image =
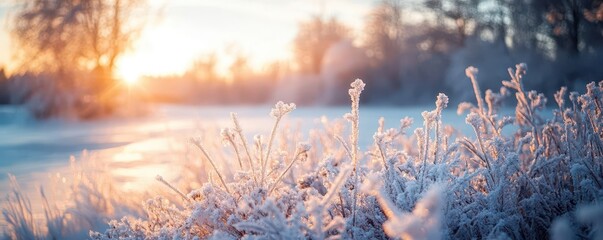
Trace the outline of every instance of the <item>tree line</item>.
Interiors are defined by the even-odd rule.
[[[250,70],[245,55],[239,55],[229,69],[231,73],[229,78],[215,74],[218,58],[214,55],[203,56],[182,76],[161,77],[153,79],[170,101],[187,101],[209,103],[258,103],[277,100],[294,101],[301,104],[343,104],[348,98],[335,89],[345,89],[353,78],[363,78],[372,84],[366,90],[365,103],[383,104],[419,104],[427,102],[438,92],[445,92],[458,101],[470,99],[469,82],[465,81],[464,69],[470,65],[479,66],[484,88],[494,88],[509,77],[503,69],[523,60],[531,66],[530,79],[526,79],[526,87],[540,91],[551,96],[559,87],[580,88],[586,82],[603,79],[603,69],[598,67],[603,60],[603,1],[563,0],[539,1],[509,0],[427,0],[407,1],[385,0],[375,4],[365,18],[363,29],[354,30],[336,18],[323,15],[314,15],[299,23],[297,35],[292,41],[293,58],[289,61],[276,61],[259,70]],[[164,83],[181,81],[197,87],[190,90],[191,97],[177,90],[165,91]]]
[[[296,102],[302,104],[339,104],[347,102],[347,96],[336,89],[345,89],[348,82],[355,78],[364,78],[370,83],[363,101],[376,104],[418,104],[429,101],[437,92],[446,92],[451,98],[460,101],[470,99],[469,82],[464,80],[464,67],[471,65],[479,68],[482,88],[495,88],[508,77],[506,72],[499,70],[519,62],[527,62],[530,67],[530,78],[525,81],[526,87],[551,95],[561,86],[567,86],[572,90],[589,82],[603,79],[603,0],[558,0],[536,1],[514,0],[418,0],[410,1],[384,0],[375,3],[365,18],[363,29],[353,29],[334,17],[319,14],[310,16],[298,24],[298,32],[291,44],[293,58],[269,63],[262,69],[252,69],[249,64],[249,57],[237,52],[225,75],[218,74],[217,67],[221,60],[214,52],[200,56],[184,74],[176,76],[153,76],[145,80],[146,90],[137,97],[148,101],[220,104],[262,103],[276,99]],[[113,75],[115,61],[133,44],[149,13],[144,0],[44,1],[23,1],[18,12],[12,19],[12,33],[20,47],[20,59],[24,66],[23,71],[8,77],[14,90],[10,90],[12,102],[23,103],[33,102],[41,117],[53,115],[66,104],[76,109],[94,109],[77,113],[83,116],[93,116],[114,110],[116,104],[112,101],[119,98],[112,88],[116,83]]]

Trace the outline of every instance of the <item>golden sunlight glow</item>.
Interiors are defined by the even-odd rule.
[[[166,18],[146,27],[130,52],[126,52],[118,61],[119,75],[126,75],[130,78],[139,78],[143,76],[177,75],[182,74],[190,68],[194,61],[208,54],[217,54],[218,60],[216,72],[221,75],[226,75],[230,66],[238,54],[246,56],[251,68],[259,69],[274,60],[285,59],[289,57],[290,42],[295,37],[295,24],[308,16],[302,14],[294,17],[283,15],[269,17],[263,8],[250,4],[250,9],[227,3],[200,3],[194,2],[179,3],[188,7],[184,8],[177,4],[170,5],[164,10],[167,15],[179,17]],[[197,8],[192,12],[185,9],[189,8]],[[197,11],[202,11],[207,14],[197,14]],[[275,31],[283,34],[275,35]]]
[[[136,84],[141,77],[140,73],[136,72],[137,71],[132,71],[128,68],[123,67],[118,69],[118,78],[123,81],[126,85],[132,85]]]
[[[185,31],[164,23],[158,26],[149,26],[143,33],[140,40],[133,47],[132,51],[125,54],[118,62],[118,75],[123,76],[127,81],[131,82],[146,76],[170,75],[175,74],[182,74],[191,64],[196,55],[196,51],[192,51],[191,48],[195,43],[186,38],[182,37]]]

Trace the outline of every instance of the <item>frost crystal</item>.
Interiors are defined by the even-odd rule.
[[[280,118],[290,112],[294,110],[295,110],[296,106],[294,103],[285,104],[284,102],[280,101],[278,102],[277,102],[274,108],[273,107],[270,113],[271,116],[276,118]]]
[[[222,138],[222,140],[225,144],[227,143],[231,143],[235,137],[235,130],[230,128],[222,128],[220,134]]]
[[[311,145],[309,143],[305,142],[301,142],[297,144],[296,152],[297,151],[299,153],[306,152],[310,150],[311,149]]]
[[[430,123],[435,121],[436,119],[437,113],[433,111],[423,111],[422,114],[422,116],[427,123]]]
[[[406,117],[400,120],[401,126],[400,128],[403,130],[404,130],[409,127],[413,124],[413,119],[408,117]]]
[[[478,73],[478,69],[472,66],[471,66],[467,68],[466,67],[465,73],[467,77],[475,77]]]
[[[351,84],[351,89],[349,89],[349,95],[351,96],[352,100],[353,101],[360,96],[361,92],[364,90],[365,84],[361,79],[357,79],[352,83]]]
[[[447,107],[449,99],[445,94],[441,93],[439,93],[437,97],[436,104],[437,109],[440,111],[441,111]]]
[[[471,125],[474,126],[479,126],[481,121],[480,116],[476,113],[469,113],[466,118],[466,123]]]
[[[355,116],[351,113],[347,112],[349,113],[345,113],[343,116],[343,118],[350,122],[354,122],[355,120]]]
[[[238,116],[237,113],[231,112],[230,115],[232,120],[234,124],[234,131],[238,132],[242,132],[242,129],[238,120]]]
[[[528,68],[527,64],[525,63],[520,63],[516,65],[517,71],[521,72],[525,74],[527,72]]]

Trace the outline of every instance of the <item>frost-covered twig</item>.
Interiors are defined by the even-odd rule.
[[[356,227],[356,216],[358,184],[357,164],[358,160],[358,152],[359,122],[359,105],[361,92],[364,90],[365,85],[363,81],[357,78],[351,85],[351,87],[348,92],[351,98],[352,103],[351,110],[351,114],[346,114],[345,118],[352,122],[352,132],[350,137],[352,142],[352,158],[353,168],[352,173],[354,177],[353,182],[354,182],[353,197],[353,205],[352,212],[353,216],[352,225]]]
[[[253,159],[250,153],[248,148],[248,144],[245,137],[244,136],[243,131],[239,123],[237,114],[236,113],[232,113],[230,114],[234,125],[234,131],[236,131],[243,144],[244,149],[247,156],[249,167],[251,168],[252,174],[253,179],[256,185],[258,184],[257,177],[255,171],[255,166],[253,163]]]
[[[440,156],[440,150],[442,143],[442,122],[442,112],[448,105],[448,96],[442,93],[439,93],[437,97],[436,104],[436,117],[435,121],[436,143],[436,148],[434,152],[434,163],[435,165],[438,161]]]
[[[472,66],[470,66],[465,70],[466,76],[470,78],[478,105],[479,113],[480,115],[483,119],[484,123],[483,127],[483,131],[487,134],[488,130],[486,124],[486,119],[485,121],[486,115],[485,107],[484,105],[484,101],[482,97],[481,92],[476,76],[478,73],[478,69]]]
[[[206,158],[210,163],[213,168],[217,174],[223,186],[228,193],[231,193],[219,170],[217,168],[212,158],[201,144],[199,140],[195,139],[192,139],[192,143],[200,149]]]
[[[240,154],[237,146],[234,141],[234,137],[235,135],[233,131],[235,130],[228,128],[223,128],[220,133],[222,137],[223,141],[227,142],[228,143],[232,146],[235,151],[239,165],[239,166],[241,170],[243,169],[243,165],[242,163]]]
[[[306,157],[307,152],[309,151],[311,146],[307,143],[299,143],[296,149],[296,153],[293,159],[289,164],[285,170],[280,174],[269,191],[269,195],[273,192],[277,185],[281,182],[282,178],[290,169],[293,165],[299,158]]]
[[[343,138],[342,137],[337,135],[336,137],[335,135],[335,137],[340,143],[344,148],[345,151],[350,159],[351,160],[353,161],[353,156],[350,149]]]
[[[171,189],[178,194],[184,199],[182,200],[190,201],[190,199],[184,194],[172,185],[163,179],[163,177],[159,175],[156,175],[155,179],[160,182],[162,183]]]
[[[294,110],[296,107],[295,103],[286,104],[281,101],[279,101],[271,111],[270,115],[276,119],[271,132],[267,148],[266,155],[262,157],[262,170],[261,183],[265,185],[266,172],[267,164],[270,158],[271,149],[276,133],[279,124],[282,118],[288,113]]]
[[[318,239],[324,239],[324,232],[322,229],[322,222],[324,210],[325,210],[333,197],[334,196],[339,193],[340,188],[347,179],[351,171],[351,167],[344,167],[338,175],[325,195],[320,201],[314,200],[310,200],[310,212],[313,216],[315,221],[314,226],[314,231],[318,236],[315,237]],[[344,214],[343,210],[341,214]]]

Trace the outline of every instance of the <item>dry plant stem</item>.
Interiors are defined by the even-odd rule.
[[[330,203],[332,198],[337,194],[339,194],[339,190],[343,184],[347,179],[349,174],[351,173],[351,169],[348,167],[344,167],[340,172],[326,194],[320,202],[313,212],[316,216],[316,226],[315,231],[322,235],[317,238],[320,239],[324,239],[323,233],[321,229],[322,227],[322,219],[321,215],[322,215],[324,211],[326,206]],[[342,214],[345,218],[345,214],[343,210],[343,203],[341,199],[341,195],[338,196],[342,205]]]
[[[261,168],[263,166],[263,162],[264,148],[262,139],[260,138],[257,142],[256,157],[255,155],[256,161],[260,162],[259,163]],[[260,175],[263,175],[263,169],[260,169]],[[262,182],[263,180],[263,176],[260,176],[261,180]]]
[[[386,163],[386,157],[382,146],[380,145],[382,144],[377,144],[378,149],[385,169],[388,169],[388,165]]]
[[[434,159],[433,163],[434,165],[438,163],[437,162],[439,156],[440,144],[441,144],[440,141],[441,136],[440,133],[440,114],[442,113],[438,113],[438,116],[435,123],[435,132],[436,136],[435,141],[436,141],[434,155]]]
[[[239,123],[238,118],[236,113],[231,113],[231,117],[233,121],[235,131],[238,133],[239,137],[241,140],[246,154],[248,158],[248,162],[252,172],[252,176],[255,183],[257,186],[258,180],[257,182],[257,177],[255,171],[255,167],[253,163],[253,159],[250,153],[248,148],[248,144],[242,132],[242,129]]]
[[[354,184],[353,195],[353,205],[352,214],[353,212],[352,226],[355,227],[356,225],[356,215],[357,203],[357,199],[358,189],[357,191],[358,185],[358,177],[356,169],[356,168],[354,165],[353,172],[354,177],[353,180]]]
[[[335,136],[336,139],[341,143],[345,150],[347,154],[351,161],[353,158],[352,154],[351,152],[347,144],[346,144],[344,139],[340,136]]]
[[[252,175],[255,183],[257,186],[258,180],[257,182],[257,177],[255,171],[255,166],[254,166],[252,157],[248,149],[247,143],[243,137],[243,136],[242,132],[239,132],[239,135],[243,143],[244,149],[248,157],[248,162],[252,171]]]
[[[425,173],[427,168],[426,167],[427,162],[429,153],[429,134],[430,130],[429,128],[431,124],[428,120],[429,119],[425,119],[424,129],[424,136],[423,151],[424,149],[423,158],[421,171],[420,182],[420,190],[418,191],[422,192],[424,183]]]
[[[424,141],[423,145],[424,143],[423,151],[424,149],[423,158],[423,164],[424,166],[427,162],[429,154],[429,142],[430,124],[431,123],[426,120],[425,124]]]
[[[223,178],[221,174],[218,170],[213,160],[209,155],[203,146],[197,141],[193,141],[193,144],[197,146],[208,160],[217,174],[223,186],[228,193],[231,194],[231,193]]]
[[[489,160],[487,156],[487,152],[485,150],[483,142],[480,134],[477,128],[474,127],[474,131],[475,131],[480,149],[482,152],[484,159],[483,159],[486,164],[490,178],[491,178],[492,184],[494,184],[494,178],[492,174],[492,168]]]
[[[521,79],[521,74],[519,70],[520,69],[517,69],[514,74],[511,69],[508,69],[509,74],[512,80],[512,81],[516,82],[517,86],[517,90],[516,97],[518,101],[518,105],[522,105],[525,110],[524,117],[532,127],[534,127],[533,114],[529,106],[526,94],[524,90],[523,85]]]
[[[485,112],[484,101],[481,95],[481,91],[478,84],[476,77],[472,74],[468,77],[470,77],[473,87],[474,93],[476,97],[478,105],[479,111],[479,113],[482,118],[484,123],[484,127],[483,129],[486,134],[488,133],[488,130],[486,126],[487,121],[484,119],[486,119]]]
[[[344,204],[341,194],[340,192],[338,195],[339,196],[340,208],[341,206],[340,210],[343,218],[345,219],[346,217],[345,213]]]
[[[353,169],[352,173],[354,176],[353,183],[354,181],[353,198],[353,215],[352,226],[356,227],[356,216],[358,188],[358,176],[357,172],[358,152],[358,146],[359,124],[359,98],[354,100],[356,101],[352,101],[352,116],[354,117],[354,121],[352,121],[352,147],[353,147],[352,151]]]
[[[483,100],[481,96],[481,92],[477,81],[475,77],[476,76],[471,75],[470,78],[477,101],[479,110],[480,110],[480,113],[484,114],[484,105]]]
[[[295,156],[293,160],[291,161],[287,167],[279,176],[272,186],[269,191],[269,195],[273,192],[276,187],[281,181],[284,176],[290,169],[293,165],[299,158],[303,152],[298,152]]]
[[[321,206],[325,206],[330,202],[333,197],[338,191],[348,177],[350,173],[350,169],[351,168],[347,167],[340,172],[335,181],[332,185],[327,192],[327,193],[323,198],[321,202]]]
[[[11,225],[16,227],[15,231],[18,232],[17,236],[21,236],[25,238],[34,238],[37,234],[37,230],[36,225],[34,221],[32,209],[30,201],[25,194],[24,196],[21,190],[14,175],[8,174],[9,179],[11,187],[11,192],[15,199],[9,200],[6,208],[2,212],[5,220]]]
[[[261,182],[263,186],[265,184],[267,163],[269,159],[272,144],[277,131],[278,125],[282,117],[283,116],[278,116],[280,117],[277,117],[274,125],[273,126],[269,140],[268,146],[265,157],[262,158],[262,163],[263,161],[262,168],[262,173]]]
[[[159,175],[157,175],[156,178],[156,180],[162,183],[177,193],[185,200],[190,202],[190,199],[180,191],[166,181]]]
[[[233,140],[229,140],[229,141],[233,147],[235,151],[239,165],[241,170],[243,170],[243,167],[240,155],[238,148]]]

